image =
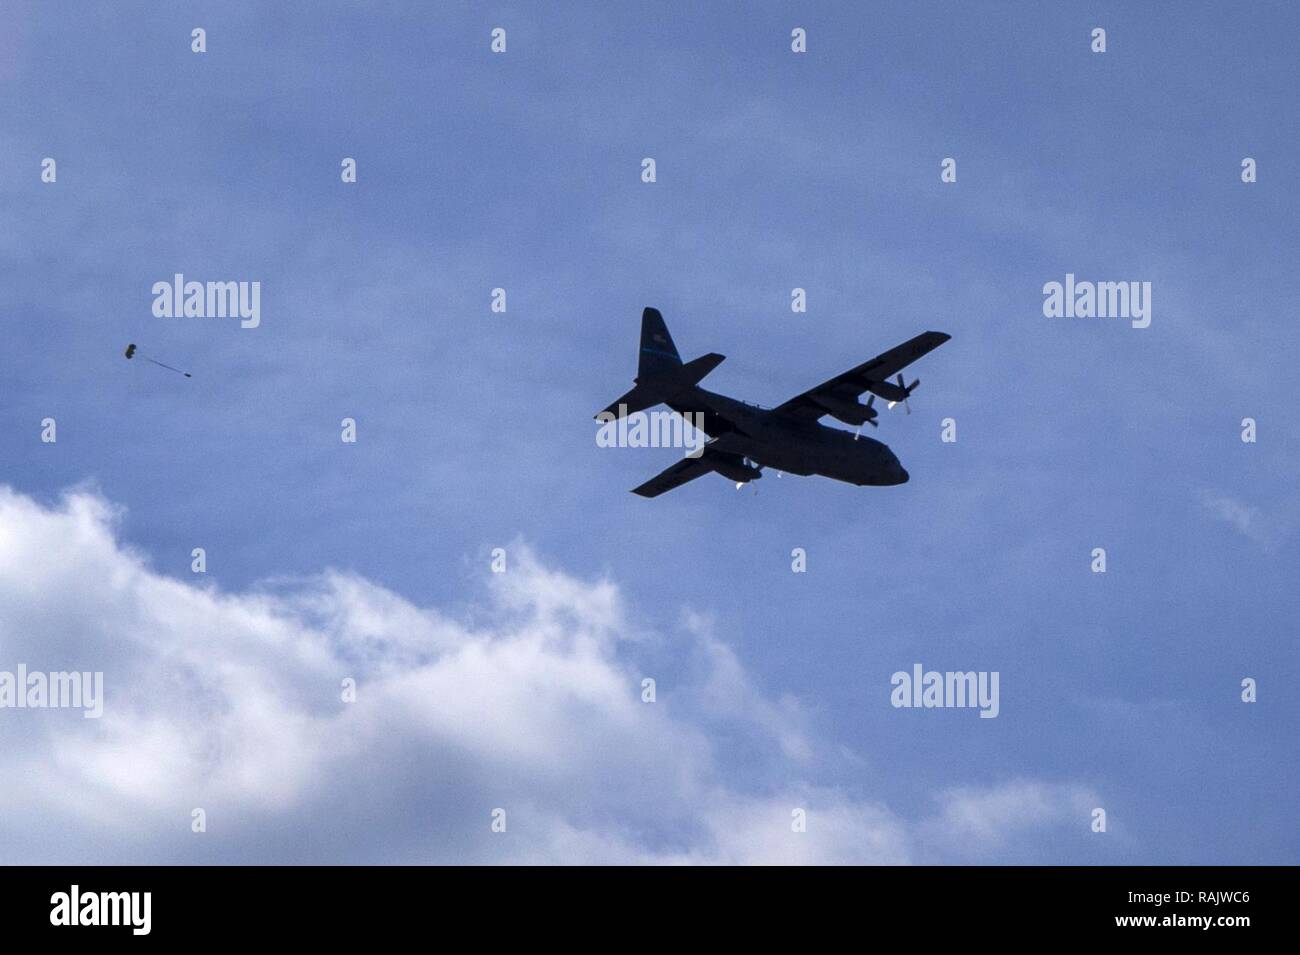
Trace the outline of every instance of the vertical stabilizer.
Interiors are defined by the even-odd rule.
[[[682,364],[679,354],[661,314],[657,309],[646,307],[643,313],[638,371],[638,379],[651,378],[680,369]]]

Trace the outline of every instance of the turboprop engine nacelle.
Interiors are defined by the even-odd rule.
[[[817,404],[825,409],[832,417],[846,424],[859,427],[867,423],[875,424],[878,413],[872,406],[874,396],[870,397],[867,404],[863,405],[855,401],[846,401],[827,396],[819,395],[814,399]]]
[[[744,483],[761,478],[762,474],[761,468],[752,465],[746,460],[730,460],[724,459],[714,463],[714,470],[731,480],[740,483]]]

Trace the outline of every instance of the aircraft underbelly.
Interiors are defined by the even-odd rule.
[[[872,476],[870,453],[866,446],[846,447],[828,444],[818,441],[794,442],[787,439],[776,442],[768,442],[747,438],[736,440],[737,451],[764,467],[799,475],[820,475],[852,483],[868,483]]]

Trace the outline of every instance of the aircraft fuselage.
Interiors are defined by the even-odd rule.
[[[756,465],[798,475],[821,475],[856,485],[887,486],[905,483],[910,477],[890,448],[880,441],[815,422],[799,421],[692,385],[673,397],[668,405],[677,413],[704,411],[707,433],[714,438],[725,438],[726,451],[745,456]]]

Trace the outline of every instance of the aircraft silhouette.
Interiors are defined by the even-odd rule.
[[[701,422],[709,440],[696,458],[688,456],[632,491],[644,497],[654,497],[713,471],[741,485],[761,477],[763,466],[798,475],[821,475],[856,485],[887,486],[905,483],[910,477],[892,451],[883,443],[860,435],[862,424],[877,426],[878,411],[872,405],[877,395],[892,406],[906,401],[920,380],[905,384],[900,370],[948,340],[950,335],[930,330],[769,410],[703,389],[697,384],[725,359],[713,352],[683,364],[659,310],[646,307],[643,313],[639,365],[634,387],[595,417],[606,422],[663,403],[689,421]],[[818,423],[826,415],[858,428],[857,434]],[[862,392],[871,392],[865,405],[858,402]],[[887,380],[897,374],[896,384]]]

